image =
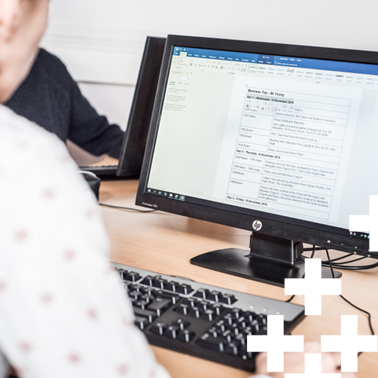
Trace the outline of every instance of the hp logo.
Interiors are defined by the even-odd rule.
[[[252,224],[252,229],[255,231],[260,231],[262,228],[262,222],[259,220],[255,220]]]

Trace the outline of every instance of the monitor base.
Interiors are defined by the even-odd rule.
[[[275,259],[262,257],[250,254],[250,251],[241,249],[230,248],[228,249],[218,250],[202,254],[195,257],[190,260],[191,264],[199,266],[224,273],[233,275],[277,286],[284,287],[284,282],[285,278],[302,278],[304,274],[304,257],[292,263],[285,262]],[[322,278],[332,278],[331,269],[322,267]],[[335,278],[341,277],[342,273],[334,270]]]

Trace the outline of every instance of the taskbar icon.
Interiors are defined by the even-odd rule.
[[[185,195],[181,195],[181,194],[164,191],[151,188],[147,188],[147,193],[150,194],[159,196],[164,197],[168,199],[174,200],[185,201],[186,199]]]

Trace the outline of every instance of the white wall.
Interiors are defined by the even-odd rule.
[[[192,0],[52,0],[51,5],[49,28],[43,43],[66,61],[77,80],[96,81],[111,83],[135,84],[141,53],[146,35],[164,36],[168,34],[180,34],[235,38],[260,41],[340,47],[357,49],[378,50],[378,1],[372,0]]]
[[[378,0],[372,0],[186,0],[52,0],[50,12],[50,24],[42,45],[62,58],[76,80],[100,83],[115,83],[125,85],[125,92],[130,92],[136,80],[144,42],[146,35],[163,36],[170,34],[180,34],[243,39],[249,40],[373,50],[378,51]],[[108,92],[104,102],[118,101],[119,89]],[[99,98],[95,91],[102,92],[100,88],[91,87],[86,91],[89,97]],[[111,115],[122,112],[123,104],[117,109],[103,109]]]

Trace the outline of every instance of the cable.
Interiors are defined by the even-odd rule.
[[[342,262],[337,262],[335,265],[335,260],[331,260],[331,261],[334,266],[337,265],[342,265],[351,263],[366,259],[368,257],[360,257],[353,260],[350,260]],[[328,264],[328,261],[324,261],[324,262]]]
[[[292,300],[295,296],[296,295],[291,295],[293,296],[284,302],[291,302]]]
[[[347,258],[355,254],[353,253],[349,253],[345,255],[337,258],[331,259],[332,263],[333,262]]]
[[[334,280],[335,276],[331,260],[329,254],[328,249],[325,249],[327,255],[328,261],[329,266],[330,266],[332,277]]]
[[[312,253],[310,257],[311,258],[313,258],[315,254],[316,249],[314,244],[312,248]]]
[[[315,245],[313,245],[313,247],[309,248],[304,248],[303,251],[305,252],[309,251],[313,251],[314,247],[315,249],[316,251],[320,250],[324,250],[326,248],[322,247],[315,247]]]
[[[313,245],[311,257],[312,259],[315,253],[315,245]],[[295,296],[296,295],[292,295],[292,297],[291,297],[287,300],[284,302],[291,302]],[[302,280],[305,276],[305,272],[302,277]]]
[[[339,264],[333,264],[333,268],[334,267],[341,270],[365,270],[372,269],[376,267],[378,267],[378,263],[374,263],[374,264],[362,266],[347,266]],[[329,263],[325,261],[326,262],[322,262],[322,266],[324,266],[328,267],[329,265]]]
[[[378,263],[374,263],[369,265],[359,265],[361,266],[355,265],[349,266],[348,264],[368,258],[367,256],[363,256],[355,259],[353,260],[342,262],[342,261],[335,264],[334,262],[342,260],[354,255],[353,251],[352,253],[347,253],[346,255],[326,261],[322,261],[322,266],[329,267],[329,261],[333,262],[333,267],[337,269],[344,270],[365,270],[372,269],[376,267],[378,267]],[[315,247],[315,245],[314,244],[312,248],[305,248],[304,251],[312,251],[312,253],[310,257],[302,256],[305,258],[313,258],[314,254],[314,251],[318,251],[323,250],[327,251],[327,249],[323,247]]]
[[[340,294],[339,296],[347,303],[358,310],[368,315],[368,324],[372,335],[375,335],[374,329],[373,328],[371,319],[371,315],[368,311],[364,310],[359,307],[355,305]],[[327,256],[329,265],[331,270],[332,276],[334,279],[335,277],[332,263],[330,259],[328,249],[325,249]],[[364,352],[359,352],[358,355],[359,356]]]
[[[143,213],[148,213],[155,212],[158,210],[141,210],[134,208],[132,208],[117,206],[107,204],[99,203],[100,206],[102,206],[117,209],[131,211]]]

